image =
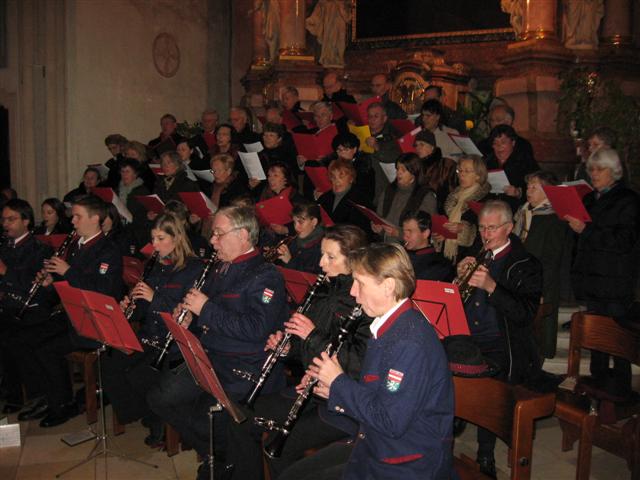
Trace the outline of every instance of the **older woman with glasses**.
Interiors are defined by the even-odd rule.
[[[560,298],[563,262],[565,255],[570,252],[570,231],[565,222],[559,219],[551,205],[543,189],[546,185],[558,185],[558,180],[552,172],[538,171],[526,176],[527,188],[526,193],[527,201],[516,213],[513,233],[519,237],[526,250],[540,261],[543,267],[543,298],[541,302],[551,305],[553,311],[542,319],[542,329],[536,339],[540,353],[543,357],[550,358],[555,357],[556,348],[558,317],[558,310]]]
[[[478,202],[485,200],[491,188],[487,180],[487,170],[483,160],[478,156],[470,155],[461,158],[458,163],[457,171],[459,186],[450,193],[444,203],[444,211],[448,218],[445,228],[456,235],[456,239],[446,239],[442,236],[437,234],[433,235],[437,248],[442,251],[445,257],[455,263],[457,259],[467,255],[470,247],[474,244],[477,232],[477,216],[468,204],[473,201]]]
[[[570,228],[577,234],[577,246],[572,272],[572,282],[576,298],[584,302],[590,312],[607,316],[620,317],[626,315],[634,297],[634,289],[637,277],[637,256],[636,251],[640,219],[640,202],[636,193],[625,186],[623,180],[623,169],[617,152],[612,149],[602,148],[593,153],[587,161],[587,168],[594,190],[583,198],[584,205],[592,220],[586,223],[569,215],[565,216]],[[609,356],[592,350],[590,368],[592,376],[601,383],[603,388],[610,388],[615,395],[623,396],[631,394],[631,369],[628,361],[615,357],[613,371],[609,371]]]

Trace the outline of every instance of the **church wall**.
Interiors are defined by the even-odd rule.
[[[107,134],[120,133],[131,139],[147,142],[159,134],[159,120],[163,113],[173,113],[179,121],[197,121],[207,102],[207,0],[184,0],[177,2],[166,0],[123,0],[104,2],[96,2],[89,0],[75,0],[68,3],[67,16],[69,20],[67,53],[68,110],[68,161],[76,175],[70,181],[72,185],[78,182],[82,168],[88,163],[104,161],[109,155],[102,141]],[[167,78],[160,75],[153,64],[152,47],[155,37],[164,31],[175,37],[180,53],[180,65],[174,77]]]

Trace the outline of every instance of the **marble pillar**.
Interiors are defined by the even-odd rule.
[[[280,58],[287,57],[305,56],[306,52],[306,32],[305,28],[306,8],[306,4],[305,0],[279,0],[280,12],[280,49],[279,47]]]
[[[557,0],[524,0],[524,12],[522,40],[530,40],[535,39],[539,40],[546,39],[557,39],[556,26]]]
[[[602,26],[601,37],[603,45],[618,46],[626,46],[631,44],[631,29],[632,15],[631,0],[605,0],[605,13]]]

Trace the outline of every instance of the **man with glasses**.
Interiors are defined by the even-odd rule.
[[[28,202],[20,199],[12,199],[7,201],[2,211],[2,236],[0,240],[0,340],[0,362],[3,368],[1,379],[3,393],[7,401],[2,413],[12,413],[21,409],[22,399],[21,384],[25,385],[28,397],[32,399],[42,398],[44,391],[38,382],[31,381],[33,376],[8,354],[9,340],[14,333],[23,329],[27,323],[30,325],[47,319],[48,313],[43,303],[44,299],[41,291],[32,303],[39,306],[27,310],[23,323],[17,325],[13,318],[21,307],[21,299],[25,299],[37,272],[42,268],[44,259],[52,255],[51,249],[38,242],[30,233],[34,223],[34,212]]]
[[[281,329],[288,315],[283,278],[274,266],[266,263],[256,246],[260,229],[253,209],[245,207],[224,207],[217,212],[213,221],[211,243],[218,255],[219,262],[209,276],[201,291],[191,289],[174,313],[183,307],[189,311],[182,325],[186,329],[193,323],[202,331],[200,339],[226,392],[233,401],[241,401],[253,387],[252,383],[234,374],[233,369],[246,371],[258,377],[267,354],[263,349],[270,334]],[[165,373],[158,386],[149,392],[147,399],[152,411],[175,428],[180,433],[182,440],[190,445],[205,459],[209,451],[209,431],[207,413],[215,400],[196,385],[186,366],[182,365]],[[217,465],[224,465],[225,449],[224,434],[229,418],[225,411],[215,416],[215,453]],[[261,393],[269,393],[281,389],[285,384],[283,372],[278,365],[268,379]],[[206,460],[199,471],[198,478],[210,478]]]
[[[511,208],[504,201],[487,201],[480,213],[478,229],[484,250],[492,252],[490,264],[476,268],[468,283],[476,289],[464,306],[472,339],[480,348],[484,356],[494,361],[500,369],[499,378],[511,384],[521,384],[532,378],[540,369],[532,328],[540,300],[542,288],[542,270],[540,262],[527,252],[517,237],[511,234],[514,226]],[[496,478],[494,452],[496,436],[483,429],[478,429],[478,462],[483,473]],[[457,266],[459,277],[465,274],[476,259],[472,257],[466,257]]]

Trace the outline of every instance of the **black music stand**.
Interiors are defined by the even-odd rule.
[[[415,291],[411,298],[412,301],[416,307],[425,317],[434,328],[440,339],[453,335],[470,335],[466,317],[457,285],[449,283],[427,280],[417,280]]]
[[[225,409],[236,423],[241,423],[247,419],[236,407],[227,396],[220,382],[210,361],[199,340],[188,330],[177,324],[171,317],[170,313],[162,312],[161,315],[169,331],[175,340],[184,358],[188,368],[196,384],[206,392],[213,396],[217,403],[211,406],[208,413],[209,421],[209,450],[208,461],[210,472],[210,480],[213,480],[214,472],[214,430],[213,414]]]
[[[101,369],[101,355],[108,346],[118,349],[127,354],[131,354],[135,351],[142,352],[143,350],[136,336],[115,299],[99,293],[72,287],[66,281],[53,284],[76,331],[81,336],[95,340],[101,344],[96,350],[98,379],[98,392],[101,412],[99,430],[95,437],[95,446],[84,460],[56,475],[57,478],[104,454],[105,466],[105,474],[107,474],[107,458],[109,453],[116,456],[154,468],[159,468],[156,465],[132,458],[109,447],[108,442],[113,441],[106,433],[106,414],[104,406],[104,394],[102,386]]]

